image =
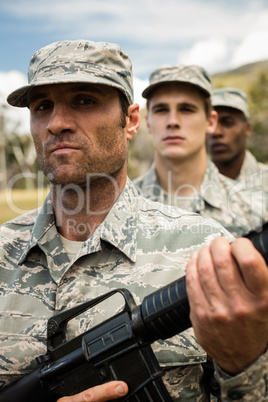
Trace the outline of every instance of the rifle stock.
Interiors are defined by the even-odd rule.
[[[189,305],[186,290],[185,276],[145,297],[141,304],[137,306],[130,292],[125,289],[117,289],[97,298],[65,311],[50,318],[48,322],[48,328],[47,353],[37,359],[39,365],[37,369],[28,375],[6,387],[0,394],[0,402],[52,402],[63,396],[72,395],[99,384],[117,379],[126,381],[129,387],[128,395],[117,400],[128,402],[168,402],[172,400],[161,379],[162,371],[150,345],[156,340],[169,338],[191,327]],[[122,311],[111,318],[66,343],[66,329],[68,321],[116,293],[121,293],[125,301],[125,305]],[[260,231],[252,231],[243,237],[249,238],[268,264],[268,221]]]

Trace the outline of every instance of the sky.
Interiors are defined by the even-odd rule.
[[[228,70],[251,62],[268,59],[268,0],[122,0],[0,0],[0,100],[17,87],[25,84],[28,64],[33,53],[40,48],[55,41],[67,39],[85,39],[118,43],[131,58],[133,65],[135,101],[143,107],[145,103],[141,95],[142,90],[146,87],[150,73],[157,67],[164,64],[200,64],[211,74]]]

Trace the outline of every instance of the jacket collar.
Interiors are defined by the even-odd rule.
[[[218,170],[214,163],[207,159],[207,168],[202,182],[198,192],[194,198],[193,196],[193,207],[194,212],[199,212],[205,209],[205,203],[213,207],[213,208],[222,209],[224,208],[225,190],[225,186],[228,179],[221,175]],[[173,197],[166,193],[160,185],[158,179],[154,162],[151,167],[148,171],[143,178],[143,182],[141,188],[141,195],[143,188],[146,194],[149,193],[151,194],[150,198],[155,201],[158,201],[169,205],[169,198],[173,199]]]
[[[139,196],[138,191],[128,178],[126,185],[107,216],[91,237],[85,241],[76,258],[101,250],[101,241],[107,242],[117,248],[128,257],[131,261],[135,262],[136,258],[137,240],[137,214],[135,206],[135,197]],[[49,193],[36,218],[36,214],[29,215],[27,225],[33,225],[33,229],[27,245],[19,260],[19,264],[22,264],[30,250],[38,245],[45,253],[51,256],[57,265],[68,264],[69,262],[66,253],[57,253],[57,249],[62,249],[62,245],[56,229],[52,202],[50,193]],[[25,219],[21,218],[20,224],[24,223]]]

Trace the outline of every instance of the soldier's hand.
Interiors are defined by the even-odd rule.
[[[60,398],[57,402],[103,402],[122,397],[127,394],[128,390],[127,383],[120,381],[113,381],[97,386],[93,387],[73,396]]]
[[[186,274],[187,291],[190,305],[190,316],[198,342],[206,351],[208,355],[215,359],[222,369],[231,374],[236,374],[244,370],[266,350],[268,341],[268,270],[265,261],[248,239],[237,238],[231,245],[225,238],[220,238],[213,241],[210,247],[205,247],[192,257],[187,265]]]

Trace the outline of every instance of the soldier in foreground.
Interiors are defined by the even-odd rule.
[[[42,207],[1,226],[0,288],[1,308],[0,332],[1,336],[0,379],[2,387],[33,370],[35,357],[45,353],[47,319],[52,315],[118,287],[127,287],[139,303],[149,293],[186,273],[192,323],[200,345],[190,349],[183,333],[164,342],[155,344],[155,353],[165,372],[164,381],[174,401],[208,400],[209,396],[201,385],[202,369],[201,363],[206,357],[195,363],[187,376],[181,376],[180,362],[194,360],[202,347],[215,362],[215,372],[221,388],[221,400],[232,400],[234,395],[242,400],[266,400],[268,305],[268,272],[265,262],[248,239],[235,239],[217,223],[192,213],[152,202],[141,197],[127,176],[127,144],[136,134],[140,121],[138,105],[133,103],[132,70],[129,58],[117,45],[79,40],[57,42],[39,50],[32,57],[29,68],[29,84],[9,94],[8,103],[18,107],[30,107],[31,129],[39,164],[50,183],[51,191]],[[99,402],[119,398],[127,393],[127,384],[117,381],[87,390],[78,395],[62,398],[60,402]],[[82,320],[73,320],[68,329],[70,338],[96,324],[98,319],[104,320],[118,304],[114,301],[104,308],[88,314]]]

